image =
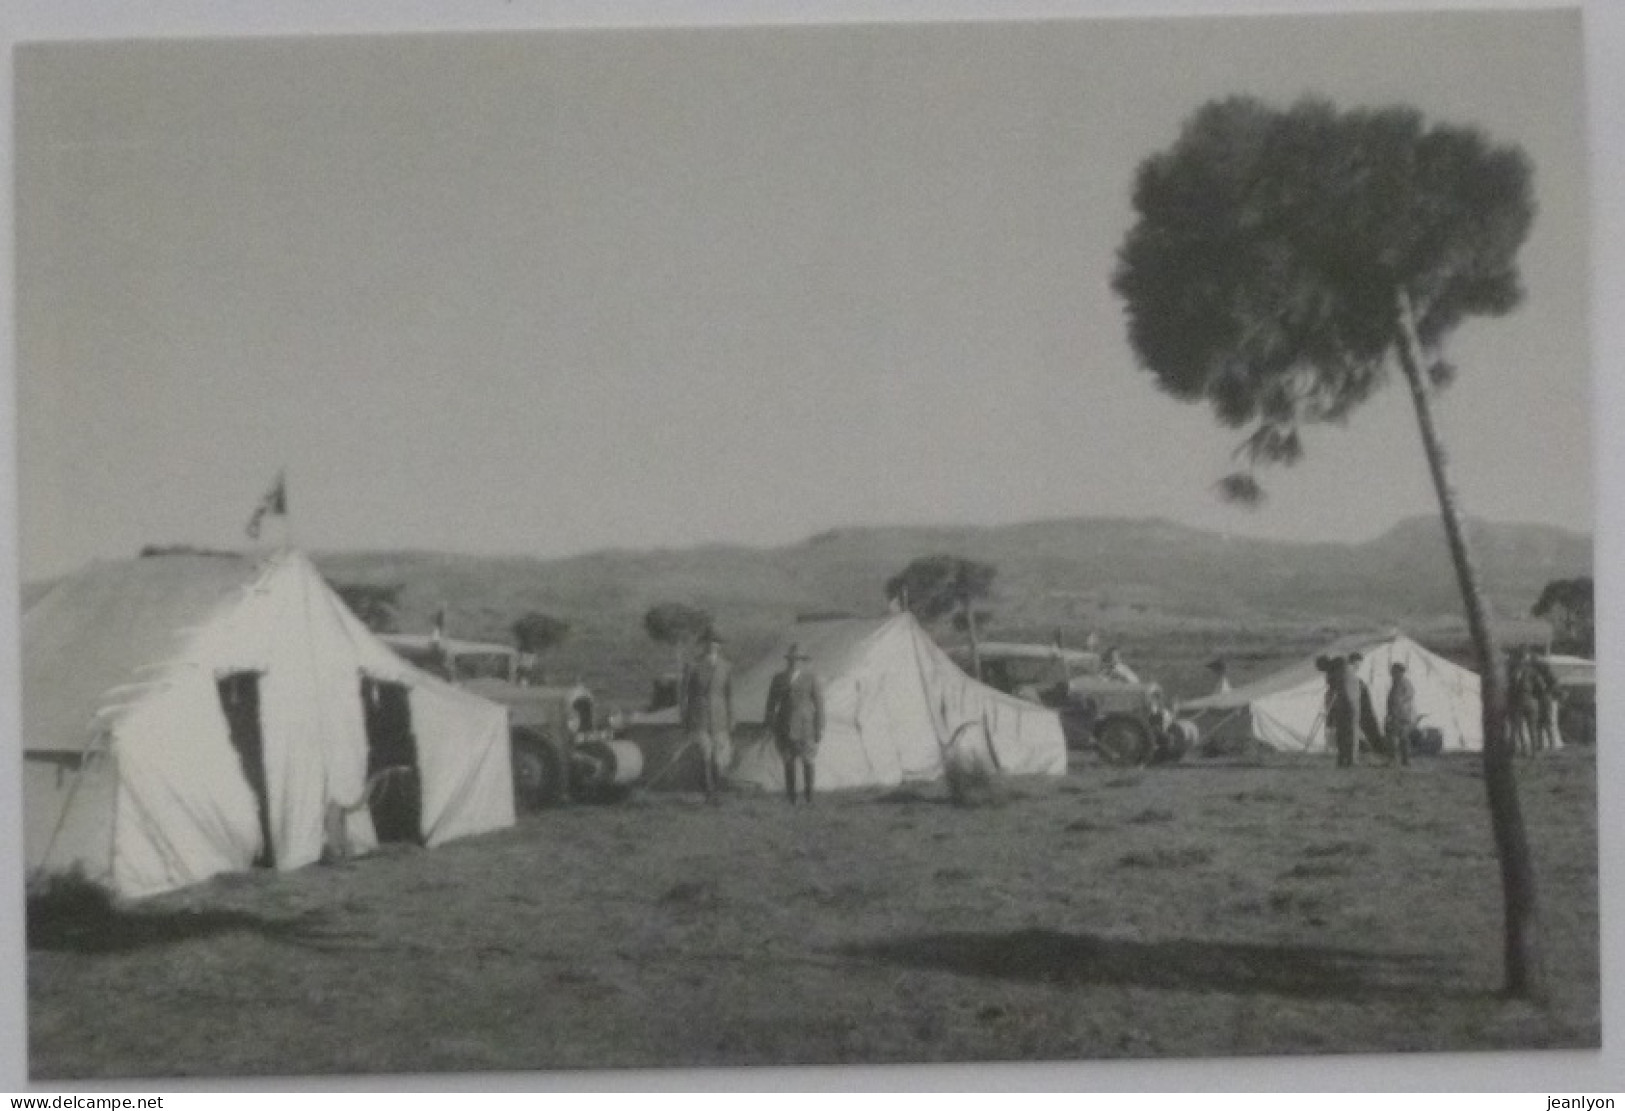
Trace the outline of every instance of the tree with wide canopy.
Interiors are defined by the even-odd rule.
[[[977,607],[977,602],[990,596],[997,570],[993,565],[949,554],[935,554],[914,559],[900,572],[886,581],[885,592],[888,601],[911,612],[923,623],[931,623],[950,616],[955,627],[969,635],[973,673],[978,680],[982,678],[978,630],[990,617],[988,611]]]
[[[1516,257],[1534,219],[1531,165],[1521,149],[1495,144],[1474,128],[1427,123],[1413,107],[1346,110],[1309,98],[1285,110],[1238,96],[1207,103],[1189,119],[1175,144],[1140,165],[1132,198],[1138,218],[1121,247],[1113,286],[1126,303],[1130,344],[1159,387],[1180,400],[1211,405],[1220,423],[1243,432],[1240,469],[1220,480],[1220,491],[1231,500],[1257,505],[1264,497],[1256,469],[1300,459],[1304,425],[1344,422],[1398,370],[1408,384],[1482,678],[1485,779],[1504,892],[1506,989],[1512,994],[1538,998],[1544,993],[1535,884],[1505,725],[1506,692],[1497,646],[1433,410],[1436,394],[1457,377],[1442,353],[1446,339],[1466,318],[1507,314],[1523,297]]]

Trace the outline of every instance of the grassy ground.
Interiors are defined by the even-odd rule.
[[[965,809],[948,804],[941,788],[824,798],[808,810],[756,795],[710,809],[681,794],[642,796],[617,807],[576,807],[526,818],[516,829],[427,851],[404,850],[281,876],[235,876],[112,914],[35,922],[29,952],[31,1071],[36,1078],[409,1072],[819,1062],[898,1062],[1596,1046],[1599,1040],[1596,796],[1592,754],[1573,750],[1520,766],[1522,797],[1539,868],[1553,1001],[1545,1012],[1500,1000],[1499,884],[1476,759],[1444,759],[1402,772],[1372,767],[1338,773],[1327,760],[1278,759],[1262,764],[1200,762],[1130,773],[1083,765],[1063,779],[1013,784],[1002,805]]]

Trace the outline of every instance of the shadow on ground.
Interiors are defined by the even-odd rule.
[[[100,893],[75,893],[70,897],[29,898],[27,909],[27,946],[32,950],[100,954],[125,952],[233,932],[248,932],[274,941],[318,947],[332,938],[322,929],[322,915],[309,911],[277,919],[231,910],[160,909],[149,907],[123,907]]]
[[[1490,994],[1462,990],[1455,966],[1424,955],[1331,948],[1188,940],[1143,941],[1037,929],[1010,932],[921,934],[842,947],[845,956],[982,977],[1073,986],[1108,985],[1365,1001]]]

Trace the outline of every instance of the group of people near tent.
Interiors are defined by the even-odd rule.
[[[1337,767],[1352,767],[1362,746],[1377,753],[1387,762],[1408,766],[1418,727],[1415,687],[1408,676],[1406,663],[1397,660],[1389,664],[1390,681],[1386,697],[1386,715],[1380,724],[1377,719],[1370,687],[1358,674],[1363,654],[1357,651],[1344,656],[1318,656],[1315,662],[1326,678],[1325,709],[1328,730],[1335,748]]]
[[[1520,646],[1510,651],[1507,666],[1507,716],[1514,750],[1521,755],[1529,755],[1562,747],[1558,713],[1562,692],[1548,652],[1544,647],[1527,648]]]
[[[686,666],[679,682],[678,723],[703,760],[703,786],[708,799],[718,800],[723,783],[781,791],[789,802],[812,802],[816,790],[884,786],[942,778],[949,765],[982,766],[1009,774],[1065,774],[1065,741],[1055,712],[972,680],[954,664],[908,613],[875,619],[843,618],[800,623],[756,664],[737,673],[721,651],[722,639],[714,630],[703,636],[699,655]]]
[[[761,717],[781,762],[787,799],[792,805],[798,800],[798,777],[804,786],[805,803],[813,803],[818,753],[826,722],[824,684],[817,674],[805,667],[811,656],[796,643],[785,652],[783,669],[773,673]],[[732,760],[734,719],[731,664],[721,655],[722,636],[709,629],[701,636],[702,654],[685,668],[679,683],[679,719],[702,757],[704,793],[708,802],[717,803]]]
[[[1413,749],[1426,740],[1419,723],[1416,688],[1409,677],[1405,661],[1390,662],[1391,681],[1386,696],[1386,714],[1379,725],[1369,687],[1357,671],[1363,655],[1357,651],[1345,656],[1319,656],[1315,664],[1326,675],[1326,712],[1328,729],[1334,739],[1338,766],[1351,766],[1362,747],[1369,747],[1386,761],[1408,766]],[[1562,747],[1558,716],[1561,689],[1546,648],[1539,646],[1516,646],[1507,655],[1507,729],[1514,751],[1525,756]]]
[[[1341,753],[1330,695],[1334,686],[1332,661],[1343,661],[1335,670],[1337,681],[1346,684],[1338,714],[1350,710],[1355,725],[1346,734],[1355,739],[1362,734],[1386,748],[1389,714],[1379,720],[1376,707],[1388,708],[1396,675],[1406,680],[1394,701],[1394,723],[1408,722],[1412,750],[1449,752],[1478,751],[1483,746],[1479,676],[1433,653],[1400,632],[1347,636],[1269,675],[1232,687],[1226,677],[1220,690],[1182,704],[1180,712],[1197,723],[1206,751],[1242,751],[1256,744],[1281,752]]]

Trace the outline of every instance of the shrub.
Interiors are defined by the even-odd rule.
[[[26,930],[32,944],[48,947],[66,937],[90,936],[107,930],[117,915],[114,895],[109,889],[85,877],[81,871],[42,877],[28,884],[26,906]]]
[[[947,765],[945,777],[950,800],[954,805],[968,808],[1003,804],[1007,797],[1001,775],[985,764],[955,761]]]

